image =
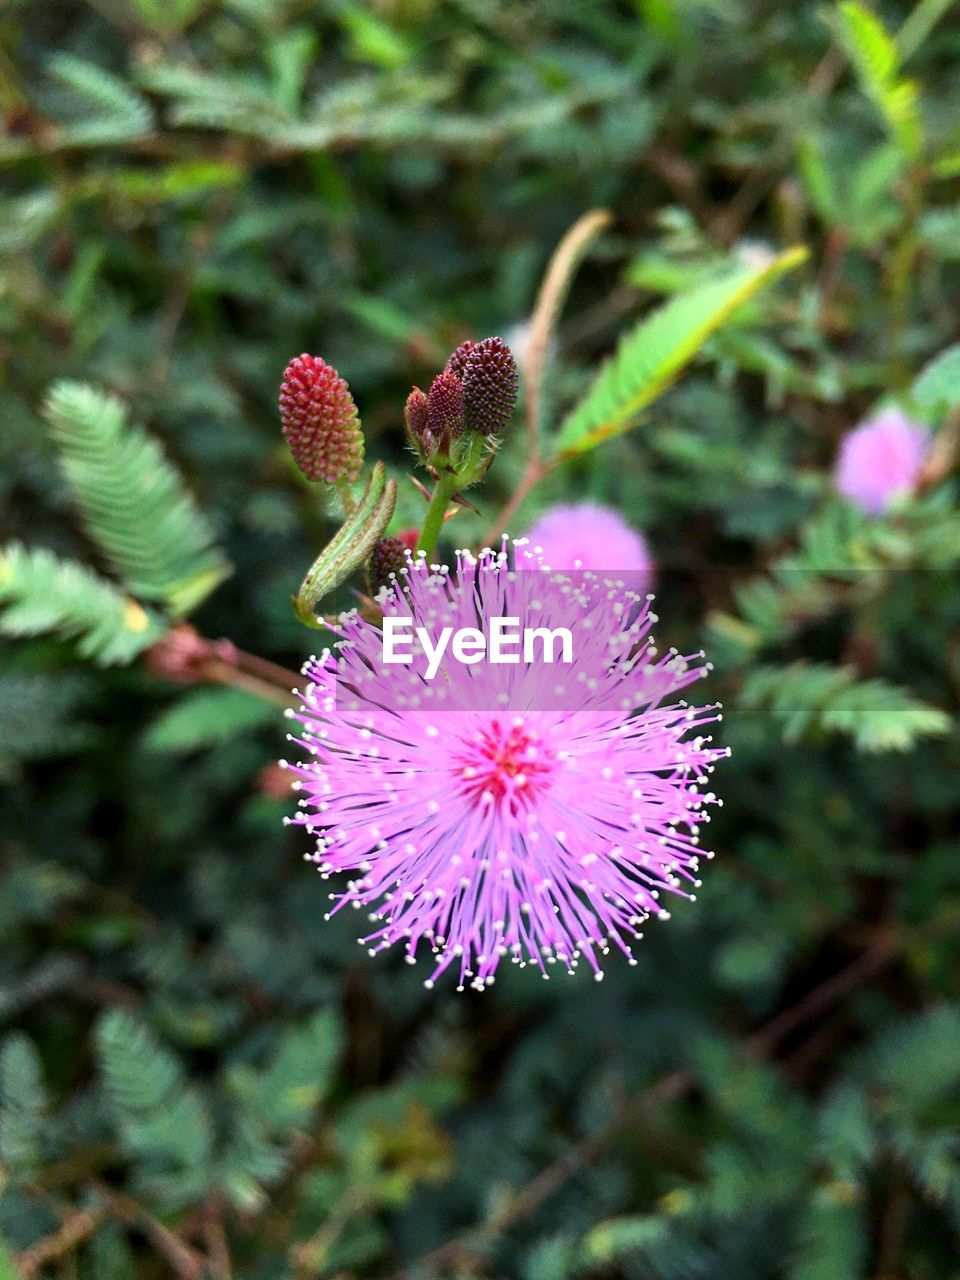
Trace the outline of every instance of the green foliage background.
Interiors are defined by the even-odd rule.
[[[330,0],[10,0],[0,11],[0,359],[0,784],[0,1017],[0,1277],[252,1280],[405,1276],[533,1280],[956,1280],[960,1275],[960,737],[960,534],[950,452],[959,413],[960,24],[946,0],[826,7],[743,0]],[[268,765],[284,748],[280,709],[236,688],[176,686],[137,660],[184,613],[204,633],[295,668],[315,642],[293,617],[289,596],[335,526],[282,449],[274,404],[281,368],[299,351],[319,352],[348,378],[363,415],[369,452],[402,476],[394,528],[422,517],[399,430],[402,401],[466,334],[520,333],[551,252],[571,222],[598,205],[614,215],[576,275],[545,389],[544,436],[571,454],[521,507],[513,533],[549,502],[575,494],[614,504],[647,535],[662,565],[662,639],[708,647],[734,758],[717,778],[724,800],[699,898],[647,933],[637,969],[612,964],[604,983],[536,980],[510,968],[485,995],[423,990],[420,971],[358,950],[353,919],[322,923],[327,887],[304,866]],[[616,376],[587,394],[596,363],[660,299],[802,241],[810,256],[710,338],[693,370],[651,408]],[[833,497],[829,471],[841,433],[890,396],[932,425],[940,460],[918,496],[871,521]],[[458,523],[458,541],[480,536],[524,472],[520,425]],[[628,383],[651,353],[638,338],[620,366]],[[639,428],[600,443],[589,435],[603,421]]]

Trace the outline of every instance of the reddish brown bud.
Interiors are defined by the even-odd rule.
[[[453,373],[462,380],[468,358],[477,345],[473,340],[467,339],[459,345],[449,358],[445,367],[445,371]]]
[[[283,433],[302,472],[311,480],[332,484],[340,480],[356,480],[362,467],[364,448],[358,413],[347,383],[336,371],[319,357],[304,354],[290,361],[284,374],[279,399],[279,406]]]
[[[477,343],[467,355],[462,379],[466,425],[488,437],[502,431],[512,416],[515,405],[519,380],[517,366],[511,351],[502,338],[494,336]]]
[[[408,565],[407,548],[401,537],[388,537],[379,540],[374,547],[367,566],[368,587],[371,595],[375,596],[385,586],[390,586],[392,575],[397,575]]]
[[[404,411],[404,418],[407,431],[412,441],[421,439],[428,426],[428,396],[418,387],[413,387],[407,398]]]
[[[464,423],[464,393],[458,376],[450,371],[444,371],[435,378],[431,386],[428,397],[428,428],[435,439],[447,441],[462,431]]]
[[[211,640],[202,636],[189,623],[177,623],[144,654],[144,664],[151,673],[173,681],[184,683],[205,682],[215,678],[213,663],[235,665],[237,651],[229,640]]]

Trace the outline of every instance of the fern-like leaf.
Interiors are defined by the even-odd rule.
[[[859,680],[852,668],[802,662],[784,666],[759,666],[748,675],[741,696],[744,708],[765,711],[782,724],[785,741],[796,741],[812,728],[824,732],[841,732],[851,736],[859,749],[868,753],[910,749],[920,737],[946,734],[953,722],[943,710],[924,704],[902,689],[879,679]]]
[[[46,550],[29,550],[16,542],[0,549],[0,633],[24,637],[49,633],[76,640],[80,654],[102,665],[128,662],[159,638],[164,629],[161,621],[110,583],[79,564],[62,560]]]
[[[48,69],[92,109],[91,113],[65,126],[60,141],[72,146],[91,146],[128,140],[149,132],[153,124],[152,112],[147,102],[121,79],[98,66],[70,54],[56,54],[48,61]]]
[[[265,1071],[258,1077],[255,1091],[257,1113],[276,1134],[286,1134],[294,1128],[308,1125],[332,1083],[335,1067],[342,1048],[342,1031],[339,1020],[331,1010],[321,1010],[304,1025],[290,1029],[282,1038]]]
[[[588,393],[565,419],[555,445],[560,455],[579,454],[633,426],[639,414],[670,386],[682,369],[710,337],[727,321],[734,311],[770,283],[805,259],[806,249],[796,246],[760,266],[744,267],[672,299],[635,327],[621,342],[615,354],[604,364]]]
[[[864,1056],[865,1073],[870,1083],[883,1089],[889,1103],[900,1112],[915,1116],[939,1101],[955,1096],[960,1083],[960,1004],[938,1006],[915,1015],[903,1024],[899,1024],[877,1037]]]
[[[45,410],[61,450],[65,474],[83,513],[88,531],[104,552],[115,570],[138,597],[165,603],[174,613],[183,613],[196,606],[228,574],[228,564],[212,543],[212,534],[181,479],[156,442],[139,429],[128,425],[122,404],[115,398],[83,384],[61,381],[52,388]]]
[[[240,1210],[250,1212],[262,1208],[268,1198],[265,1188],[276,1182],[288,1168],[291,1153],[282,1149],[268,1137],[265,1124],[252,1110],[244,1110],[237,1117],[232,1135],[218,1161],[217,1170],[217,1182],[231,1202]]]
[[[873,13],[857,0],[847,0],[838,7],[836,27],[839,39],[855,67],[862,88],[883,116],[890,132],[905,153],[912,157],[919,154],[922,144],[922,129],[919,111],[917,86],[912,80],[900,78],[900,56],[896,42]]]
[[[204,1192],[211,1180],[213,1135],[210,1117],[198,1092],[187,1084],[184,1069],[172,1052],[158,1042],[144,1024],[120,1009],[104,1015],[97,1027],[98,1055],[104,1079],[106,1096],[125,1152],[135,1160],[141,1185],[166,1203],[184,1203]]]
[[[232,740],[276,719],[276,710],[272,704],[242,690],[222,688],[196,690],[181,698],[152,724],[147,736],[147,745],[153,750],[172,753],[186,753]]]
[[[41,1139],[44,1127],[47,1102],[39,1056],[32,1042],[23,1034],[12,1034],[6,1040],[0,1053],[0,1158],[8,1170],[16,1176],[27,1176],[35,1172],[41,1162]]]

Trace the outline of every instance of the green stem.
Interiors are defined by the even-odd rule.
[[[458,488],[458,477],[454,472],[445,471],[440,473],[436,488],[430,502],[416,549],[425,551],[428,562],[434,557],[445,514],[451,498]]]

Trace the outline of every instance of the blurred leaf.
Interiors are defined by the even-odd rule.
[[[167,34],[182,30],[192,21],[202,8],[205,0],[132,0],[132,4],[141,18],[155,31],[161,34]]]
[[[914,82],[900,77],[900,57],[896,44],[875,14],[857,0],[846,0],[838,6],[836,28],[839,39],[855,67],[864,91],[878,107],[891,131],[907,156],[916,157],[921,149],[923,138],[917,87]]]
[[[669,1223],[663,1218],[650,1215],[639,1216],[616,1219],[601,1223],[591,1229],[584,1242],[584,1250],[592,1262],[607,1263],[623,1257],[635,1251],[640,1251],[665,1242],[669,1237]]]
[[[80,506],[89,532],[134,594],[146,599],[164,601],[176,614],[190,611],[223,580],[230,570],[221,553],[214,548],[211,531],[177,473],[157,444],[142,431],[128,425],[120,401],[82,384],[64,381],[54,384],[44,409],[62,453],[63,470]]]
[[[108,1103],[126,1153],[135,1161],[143,1190],[163,1203],[182,1204],[201,1194],[209,1184],[212,1135],[211,1119],[195,1086],[189,1085],[182,1065],[170,1050],[159,1043],[144,1023],[125,1011],[115,1010],[104,1015],[96,1027],[98,1056]]]
[[[122,594],[116,587],[75,562],[59,560],[47,550],[29,550],[15,543],[0,550],[0,631],[11,636],[33,636],[51,632],[77,640],[79,653],[101,665],[130,662],[138,653],[158,640],[165,630],[163,623],[134,600]]]
[[[288,1028],[277,1045],[265,1069],[256,1075],[249,1101],[259,1119],[273,1134],[286,1135],[291,1129],[309,1126],[319,1106],[329,1091],[343,1044],[343,1034],[339,1019],[333,1011],[321,1010],[303,1025]]]
[[[93,113],[65,126],[61,140],[72,146],[93,146],[137,137],[147,132],[152,124],[152,114],[146,101],[121,79],[98,66],[67,53],[52,55],[47,68],[83,100],[95,109]]]
[[[90,695],[90,686],[84,677],[72,674],[1,672],[0,677],[0,773],[9,761],[59,759],[90,745],[93,734],[92,724],[80,715]]]
[[[860,750],[872,752],[909,750],[920,737],[944,735],[951,729],[951,718],[942,710],[921,703],[905,691],[878,679],[858,680],[855,672],[849,668],[801,662],[785,667],[756,667],[747,675],[741,695],[742,705],[749,711],[765,710],[781,723],[786,741],[795,741],[812,728],[827,732],[842,732],[851,736]]]
[[[22,1280],[22,1276],[13,1259],[4,1241],[0,1238],[0,1280]]]
[[[232,741],[276,719],[278,709],[271,703],[238,689],[228,688],[199,689],[185,695],[153,722],[146,737],[146,744],[151,750],[172,753],[186,753]]]
[[[912,395],[921,413],[938,416],[960,404],[960,345],[954,345],[941,352],[924,367],[912,388]]]
[[[356,4],[346,4],[339,10],[338,19],[351,38],[353,56],[359,60],[372,62],[383,67],[390,68],[401,66],[411,58],[411,51],[404,38],[378,15]]]
[[[798,1241],[787,1271],[790,1280],[835,1280],[842,1275],[845,1280],[855,1280],[866,1275],[867,1242],[860,1188],[855,1184],[834,1181],[817,1188],[802,1214],[798,1226]]]
[[[6,1038],[0,1051],[0,1157],[7,1169],[17,1178],[29,1177],[39,1169],[42,1159],[42,1147],[47,1101],[39,1056],[32,1042],[24,1034],[14,1033]]]
[[[562,424],[554,445],[560,457],[582,453],[633,426],[638,414],[663,393],[706,340],[743,304],[774,280],[806,259],[806,249],[794,248],[758,266],[744,267],[671,300],[644,320],[621,341],[616,353],[601,369],[585,398],[572,410]]]

